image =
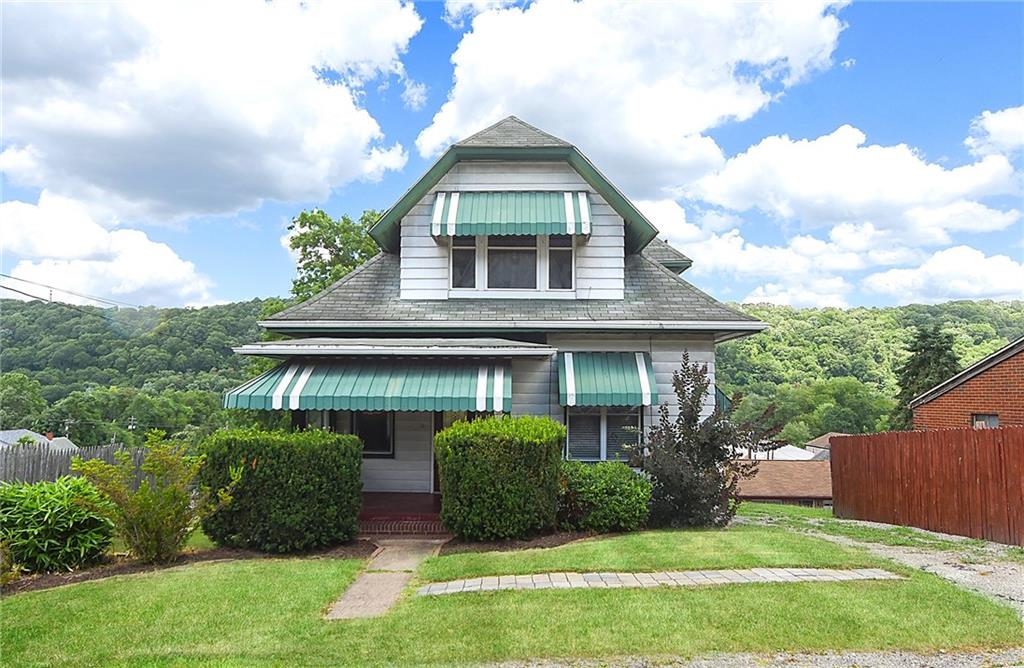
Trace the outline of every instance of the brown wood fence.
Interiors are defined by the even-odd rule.
[[[831,442],[831,469],[833,488],[833,508],[835,516],[909,526],[1024,546],[1024,426],[993,429],[959,429],[884,433],[833,438]]]
[[[86,459],[101,459],[110,463],[114,462],[114,453],[124,447],[115,445],[84,447],[77,450],[55,450],[43,445],[0,446],[0,482],[29,482],[52,481],[63,475],[73,475],[70,468],[73,457],[77,456]],[[145,451],[141,447],[128,450],[137,469],[141,466]]]

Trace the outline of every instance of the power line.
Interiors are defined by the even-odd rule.
[[[89,311],[71,304],[40,297],[11,287],[7,285],[0,284],[0,289],[5,289],[33,299],[39,299],[71,309],[87,315],[95,316],[116,324],[115,320],[103,314]]]
[[[0,277],[11,279],[62,292],[83,298],[113,305],[120,305],[135,308],[143,308],[139,305],[112,299],[81,293],[66,289],[2,273],[0,273]]]

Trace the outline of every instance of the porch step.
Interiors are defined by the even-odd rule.
[[[418,535],[449,536],[450,534],[444,527],[439,519],[385,519],[367,519],[359,521],[359,533],[365,535]]]

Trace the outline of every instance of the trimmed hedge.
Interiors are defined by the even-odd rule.
[[[203,442],[206,458],[199,475],[200,484],[216,490],[229,484],[231,467],[242,466],[242,476],[231,493],[232,501],[205,518],[202,525],[205,533],[218,544],[278,553],[302,551],[339,544],[355,538],[362,501],[361,488],[362,442],[356,436],[317,430],[294,432],[235,429],[215,432]]]
[[[647,519],[652,489],[651,483],[624,463],[616,462],[602,462],[591,464],[566,460],[562,463],[559,496],[558,524],[560,529],[592,531],[602,533],[614,531],[631,531],[641,528]]]
[[[470,540],[486,540],[520,538],[553,529],[556,523],[559,464],[566,432],[564,426],[547,418],[531,417],[499,417],[495,416],[468,422],[458,422],[435,435],[435,454],[439,466],[442,494],[441,522],[458,537]]]
[[[11,562],[31,571],[62,571],[89,564],[101,558],[110,546],[114,527],[103,511],[108,501],[87,479],[65,476],[52,482],[24,483],[7,483],[0,485],[0,541],[6,544]]]

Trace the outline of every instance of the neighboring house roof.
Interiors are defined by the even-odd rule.
[[[818,461],[822,460],[829,461],[830,459],[830,449],[822,449],[815,453],[811,459],[813,461]]]
[[[0,446],[12,446],[17,445],[18,441],[25,436],[29,436],[39,445],[46,446],[51,449],[56,450],[79,450],[78,446],[69,439],[65,437],[55,437],[52,440],[43,435],[28,429],[0,430]]]
[[[672,246],[665,240],[657,238],[644,248],[643,254],[661,264],[675,273],[681,274],[692,265],[692,260],[677,249]]]
[[[805,444],[806,447],[810,447],[824,449],[830,449],[830,439],[835,436],[846,436],[850,434],[838,432],[828,432],[813,439]]]
[[[628,252],[638,252],[657,236],[658,231],[636,207],[574,146],[534,127],[513,116],[509,117],[449,147],[433,165],[384,213],[379,221],[371,227],[369,234],[385,251],[398,252],[400,244],[400,221],[440,180],[457,162],[469,160],[526,160],[567,162],[625,221],[625,244]]]
[[[628,255],[625,260],[624,300],[590,300],[472,298],[439,300],[400,300],[400,257],[391,253],[380,253],[315,297],[285,310],[259,323],[269,329],[308,333],[348,329],[385,331],[418,329],[422,330],[453,329],[476,331],[522,329],[542,330],[565,329],[659,329],[721,332],[721,340],[767,327],[762,322],[716,301],[656,262],[642,255]]]
[[[740,482],[739,494],[741,498],[791,499],[801,498],[812,499],[832,499],[832,487],[829,461],[775,461],[759,461],[756,475],[752,478]]]
[[[760,460],[785,460],[789,461],[806,460],[811,460],[814,454],[805,449],[790,445],[784,445],[769,451],[758,451],[751,453],[751,459]]]
[[[1024,351],[1024,337],[1021,337],[968,367],[962,371],[911,400],[910,407],[915,408],[940,396],[1007,359]]]

